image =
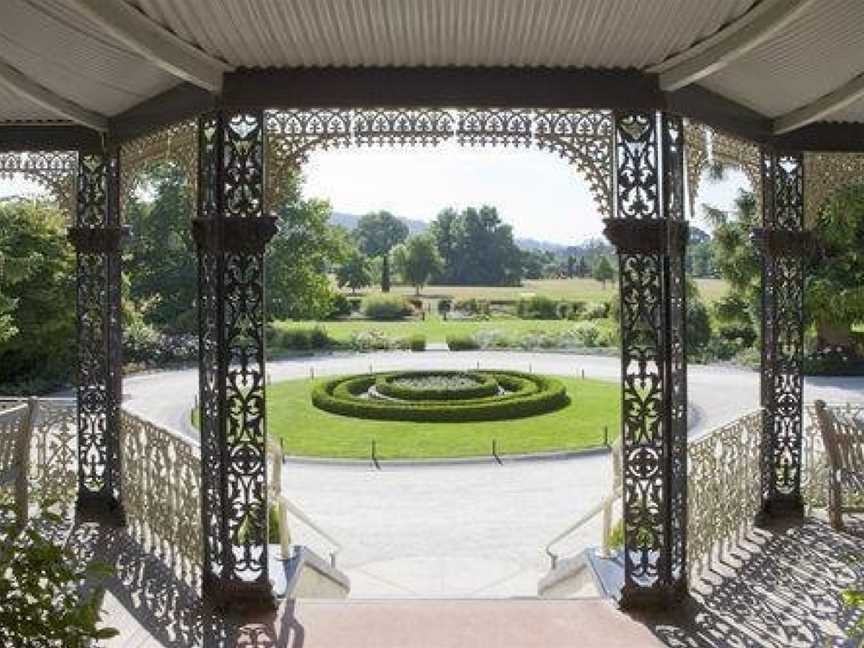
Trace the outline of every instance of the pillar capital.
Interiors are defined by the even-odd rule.
[[[643,220],[635,219],[604,219],[604,234],[619,254],[653,254],[670,256],[681,255],[685,251],[689,235],[689,224],[685,221],[658,219]]]
[[[277,217],[268,215],[254,218],[195,218],[192,223],[194,240],[200,249],[205,249],[211,252],[226,252],[238,254],[248,254],[263,253],[267,245],[277,232]]]

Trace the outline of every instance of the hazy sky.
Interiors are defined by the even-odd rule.
[[[601,235],[603,226],[587,182],[571,165],[549,152],[530,149],[490,148],[463,148],[452,142],[437,148],[377,148],[329,150],[314,152],[305,168],[307,196],[327,197],[336,211],[360,214],[383,208],[399,216],[431,221],[439,211],[448,206],[459,208],[486,203],[496,206],[503,219],[512,225],[517,236],[564,243],[570,243]],[[718,184],[703,182],[698,202],[706,202],[728,210],[739,186],[747,186],[743,174],[732,173],[726,182]]]
[[[336,211],[360,214],[383,208],[399,216],[431,221],[439,211],[448,206],[459,208],[486,203],[496,206],[503,219],[514,226],[515,235],[567,244],[602,235],[602,223],[586,181],[566,162],[549,152],[530,149],[490,148],[462,148],[453,142],[436,148],[357,148],[314,152],[304,170],[306,178],[305,195],[328,198]],[[743,174],[734,173],[722,184],[703,182],[699,200],[728,210],[739,186],[747,186]],[[38,185],[17,180],[0,180],[0,196],[39,192]]]

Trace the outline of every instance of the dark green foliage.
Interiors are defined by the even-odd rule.
[[[411,401],[415,400],[424,401],[444,401],[474,399],[497,395],[499,386],[494,375],[477,372],[442,371],[412,371],[381,376],[375,382],[376,390],[383,395],[402,400]],[[407,376],[414,378],[429,377],[433,378],[453,376],[463,379],[467,379],[474,384],[467,386],[432,388],[417,388],[400,384],[399,380]]]
[[[402,319],[412,314],[412,309],[403,297],[399,296],[372,296],[363,301],[363,313],[370,319],[384,321]]]
[[[269,319],[324,319],[331,313],[334,294],[327,272],[344,261],[351,247],[346,231],[328,224],[332,209],[328,202],[316,199],[304,200],[301,195],[301,178],[296,176],[290,179],[290,188],[286,190],[284,200],[275,210],[278,219],[279,231],[269,245],[266,260],[266,313]]]
[[[712,337],[712,331],[710,318],[708,310],[704,303],[699,298],[688,298],[686,308],[686,339],[687,349],[690,354],[701,352],[708,344]]]
[[[455,310],[470,316],[484,315],[485,316],[490,315],[490,305],[488,301],[474,298],[468,298],[470,299],[458,300],[455,304]]]
[[[551,298],[541,295],[535,295],[528,298],[520,299],[517,303],[517,315],[523,319],[530,319],[549,320],[558,319],[558,306],[559,302]]]
[[[603,288],[605,289],[607,281],[612,281],[615,277],[615,271],[610,261],[606,256],[601,256],[592,271],[592,277],[596,280],[602,283]]]
[[[129,278],[129,297],[147,323],[166,333],[195,333],[197,329],[197,314],[195,306],[197,295],[197,268],[196,251],[191,231],[191,218],[194,211],[194,198],[185,184],[185,177],[178,167],[168,164],[157,164],[147,169],[143,185],[153,196],[152,203],[133,198],[127,210],[127,218],[131,236],[124,252],[124,271]]]
[[[408,339],[409,350],[416,352],[421,352],[426,350],[426,337],[421,334],[413,334]]]
[[[390,276],[389,255],[393,247],[407,239],[409,232],[407,225],[390,213],[385,211],[380,211],[364,215],[358,223],[354,233],[361,251],[370,257],[381,257],[383,261],[381,279],[381,286],[382,292],[389,292],[391,280]]]
[[[451,312],[453,304],[450,299],[442,299],[438,301],[437,306],[438,313],[445,319],[447,314]]]
[[[358,249],[354,247],[346,256],[344,260],[336,269],[336,276],[337,284],[340,288],[347,287],[354,293],[358,290],[366,287],[372,284],[373,279],[372,268],[369,258]]]
[[[103,589],[99,588],[82,593],[77,590],[84,581],[107,576],[111,573],[106,565],[94,564],[84,567],[70,550],[52,543],[35,529],[61,525],[61,519],[48,511],[52,504],[45,502],[40,520],[34,520],[18,535],[14,523],[14,509],[0,504],[0,641],[0,645],[9,647],[86,648],[95,640],[108,639],[118,634],[114,628],[100,627],[100,611]]]
[[[483,206],[479,209],[471,207],[458,213],[451,209],[443,210],[433,223],[431,228],[443,265],[440,275],[435,278],[436,283],[464,285],[518,285],[522,277],[522,254],[513,239],[512,228],[503,222],[494,207]]]
[[[331,309],[328,318],[344,317],[349,316],[352,312],[352,304],[346,296],[340,293],[337,293],[332,296],[330,307]]]
[[[584,318],[589,320],[598,319],[604,319],[610,316],[612,306],[610,305],[613,303],[617,304],[618,300],[615,299],[610,302],[603,302],[593,303],[586,307],[584,314]]]
[[[279,329],[273,328],[268,329],[268,342],[272,347],[289,350],[316,350],[325,349],[333,345],[333,341],[329,337],[325,328],[320,326],[316,326],[308,328]]]
[[[383,375],[371,374],[329,380],[318,383],[312,390],[312,401],[315,406],[331,413],[368,419],[440,422],[456,422],[501,420],[526,417],[553,411],[567,405],[569,401],[564,384],[553,378],[515,372],[489,372],[499,384],[511,393],[500,396],[452,401],[389,401],[360,397]]]
[[[71,377],[75,351],[75,268],[74,253],[67,241],[63,216],[57,209],[41,202],[16,200],[0,203],[0,383],[6,393],[20,391],[25,385],[43,390],[55,387]]]
[[[476,350],[480,348],[480,345],[473,336],[465,334],[448,334],[445,340],[450,351],[461,351]]]

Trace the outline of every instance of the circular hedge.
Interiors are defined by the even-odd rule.
[[[475,371],[470,372],[450,371],[432,371],[426,372],[410,371],[379,376],[375,383],[376,393],[395,399],[409,401],[416,400],[429,401],[440,400],[444,401],[473,399],[499,395],[499,384],[492,374]]]
[[[337,378],[318,383],[312,390],[312,402],[319,409],[339,415],[368,419],[437,422],[487,421],[521,418],[554,411],[570,403],[564,385],[555,378],[512,371],[463,372],[462,374],[473,377],[488,390],[491,383],[495,386],[494,394],[483,396],[467,396],[459,398],[401,398],[386,394],[386,398],[375,397],[380,385],[393,385],[397,376],[403,379],[408,376],[419,378],[458,372],[439,372],[392,372],[357,375]]]

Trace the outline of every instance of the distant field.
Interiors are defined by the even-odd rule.
[[[587,302],[608,300],[617,297],[617,284],[609,283],[604,290],[600,283],[592,279],[578,278],[572,279],[526,280],[520,287],[460,286],[428,286],[422,291],[421,296],[430,299],[448,298],[461,299],[474,298],[492,300],[514,300],[527,293],[541,294],[560,299],[582,300]],[[713,302],[722,297],[727,290],[728,284],[723,279],[695,279],[703,300]],[[414,287],[400,285],[392,288],[391,293],[414,296]],[[362,294],[370,294],[378,292],[371,290]]]

